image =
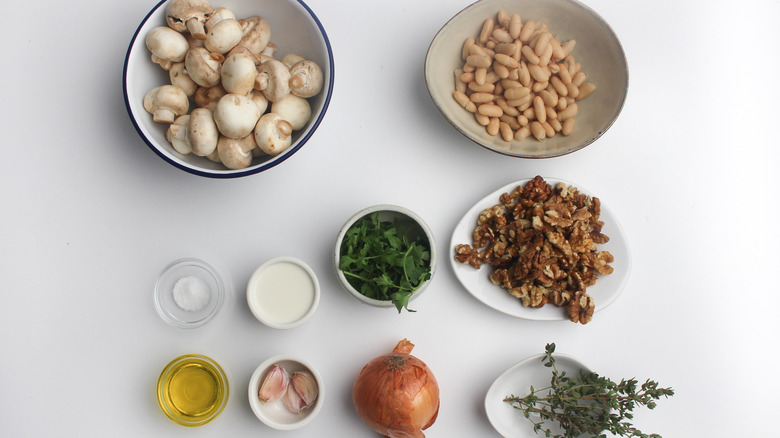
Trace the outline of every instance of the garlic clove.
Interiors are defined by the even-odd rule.
[[[282,401],[285,407],[291,412],[296,414],[301,412],[307,406],[302,398],[293,387],[293,385],[289,385],[286,392],[283,396]]]
[[[275,364],[268,373],[259,389],[258,394],[259,398],[264,402],[272,402],[278,400],[288,392],[290,377],[287,371],[283,368]]]
[[[303,371],[299,372],[294,372],[290,378],[291,384],[294,390],[303,401],[305,406],[308,407],[312,405],[318,396],[318,387],[314,378],[310,373]]]

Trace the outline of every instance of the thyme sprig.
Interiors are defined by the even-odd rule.
[[[673,388],[660,388],[657,382],[649,380],[640,385],[636,378],[624,379],[617,383],[594,372],[580,371],[578,377],[569,377],[566,372],[557,370],[554,357],[555,343],[546,345],[545,355],[542,359],[544,366],[552,368],[552,375],[549,386],[542,388],[530,387],[530,393],[523,397],[509,395],[503,399],[515,408],[521,410],[525,418],[532,422],[534,432],[550,438],[572,438],[580,436],[596,436],[600,438],[607,438],[606,432],[623,437],[662,438],[656,434],[645,434],[632,425],[633,409],[638,406],[645,406],[650,409],[655,409],[658,398],[674,396]],[[545,426],[545,422],[557,423],[564,434],[556,434]]]

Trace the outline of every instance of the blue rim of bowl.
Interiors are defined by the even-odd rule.
[[[144,18],[137,28],[128,46],[123,67],[122,82],[123,93],[126,110],[133,125],[139,135],[150,149],[165,161],[182,170],[200,176],[221,179],[235,178],[255,174],[271,168],[286,160],[295,153],[311,138],[327,112],[333,93],[335,67],[332,46],[323,25],[308,5],[301,0],[296,0],[307,12],[316,24],[326,45],[330,72],[328,82],[327,93],[324,98],[322,110],[318,116],[312,123],[311,127],[305,135],[300,138],[295,146],[288,152],[276,159],[242,171],[223,172],[219,171],[213,172],[205,171],[189,167],[173,160],[161,153],[158,149],[144,134],[137,122],[130,106],[130,101],[127,89],[128,64],[131,52],[142,28],[153,14],[169,0],[161,0]]]
[[[626,95],[607,124],[590,139],[577,146],[558,153],[542,155],[518,154],[511,153],[490,147],[480,142],[464,129],[460,127],[453,121],[449,117],[444,110],[435,99],[428,84],[427,68],[432,46],[439,38],[444,29],[452,22],[468,11],[476,7],[486,0],[477,0],[461,10],[448,20],[437,32],[431,42],[426,52],[423,72],[427,90],[435,106],[444,117],[446,121],[465,137],[474,143],[485,149],[507,156],[515,158],[528,159],[540,159],[553,158],[567,155],[580,150],[593,143],[601,137],[616,121],[621,113],[627,99],[630,79],[628,63],[623,45],[612,27],[600,14],[590,7],[583,3],[577,0],[567,0],[582,8],[601,20],[606,27],[612,33],[619,48],[621,57],[624,61],[625,67],[626,81],[625,85]]]

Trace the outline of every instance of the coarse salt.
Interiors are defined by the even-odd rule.
[[[210,299],[211,292],[208,284],[203,280],[197,277],[191,276],[186,276],[177,280],[173,287],[173,297],[176,304],[183,310],[191,312],[197,312],[205,308]]]

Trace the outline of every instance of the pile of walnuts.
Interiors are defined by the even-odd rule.
[[[604,223],[600,219],[600,200],[578,192],[576,188],[560,183],[553,188],[539,175],[523,186],[519,186],[509,193],[502,194],[499,199],[500,203],[482,211],[477,222],[472,244],[461,244],[456,247],[456,260],[478,269],[484,264],[492,266],[491,281],[519,299],[524,307],[539,308],[548,303],[567,308],[569,320],[585,324],[592,319],[595,305],[593,300],[586,292],[586,288],[594,284],[599,276],[613,273],[613,268],[608,264],[615,260],[608,251],[598,251],[597,245],[607,243],[610,238],[601,232]]]

